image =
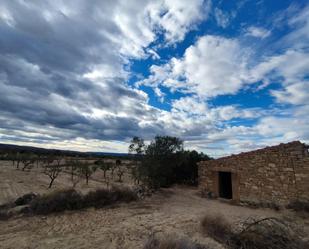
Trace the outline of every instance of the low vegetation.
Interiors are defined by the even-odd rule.
[[[94,207],[99,208],[118,203],[136,201],[138,198],[136,194],[131,190],[127,188],[114,188],[107,189],[99,189],[88,193],[84,195],[80,193],[73,189],[66,190],[56,191],[52,193],[41,196],[35,199],[30,203],[28,211],[31,214],[46,214],[65,211],[66,210],[77,210],[90,207]]]
[[[13,216],[9,213],[9,211],[8,213],[6,209],[0,209],[0,221],[3,220],[7,220]]]
[[[10,203],[0,206],[0,219],[4,220],[10,218],[14,214],[24,214],[31,215],[36,214],[41,215],[45,215],[53,213],[62,212],[68,210],[78,210],[91,207],[100,208],[120,203],[127,203],[138,200],[138,196],[136,192],[128,188],[113,187],[108,189],[99,189],[91,191],[84,195],[74,189],[58,190],[41,196],[30,193],[18,198],[15,202]],[[20,207],[19,211],[13,210],[18,207]]]
[[[168,237],[164,239],[159,239],[153,236],[151,236],[148,240],[144,246],[144,249],[210,249],[209,247],[193,242],[187,239],[180,239],[170,238]]]
[[[233,233],[231,224],[221,215],[215,215],[209,216],[211,215],[207,215],[202,218],[201,223],[201,227],[203,234],[207,235],[207,236],[211,237],[217,241],[226,243],[232,236]]]
[[[299,201],[294,201],[287,205],[287,208],[291,209],[297,212],[304,212],[309,213],[309,201],[301,201],[297,200]]]
[[[240,232],[233,231],[231,225],[221,216],[217,216],[213,217],[209,216],[204,216],[201,222],[202,232],[207,235],[224,244],[231,249],[297,249],[302,249],[309,248],[309,243],[302,240],[301,232],[298,229],[292,228],[291,224],[289,224],[280,219],[271,217],[249,222],[243,224],[243,228]]]

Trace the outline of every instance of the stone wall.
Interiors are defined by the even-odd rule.
[[[218,176],[218,172],[232,172],[232,184],[233,200],[238,201],[260,203],[274,203],[282,205],[286,204],[294,200],[300,200],[304,201],[309,200],[309,160],[308,147],[298,141],[288,143],[262,149],[221,158],[209,161],[203,161],[199,163],[199,188],[210,195],[217,197],[219,195]]]

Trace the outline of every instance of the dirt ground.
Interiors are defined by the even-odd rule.
[[[56,189],[61,189],[73,187],[68,173],[61,172],[59,176],[55,181],[51,189],[47,188],[50,180],[48,176],[42,173],[42,168],[37,168],[36,166],[29,171],[17,170],[13,165],[12,167],[12,162],[6,161],[0,161],[0,205],[14,200],[20,196],[30,192],[40,193],[45,193],[53,191]],[[76,189],[82,192],[86,192],[92,190],[102,187],[106,187],[106,182],[104,179],[102,170],[97,170],[91,177],[89,181],[89,185],[86,185],[85,179],[80,179],[79,183],[77,184]],[[111,176],[111,172],[107,172],[107,178],[110,184],[119,185],[118,181],[118,177],[115,171],[114,177]],[[132,185],[132,181],[127,171],[123,177],[123,182],[120,184]]]
[[[278,212],[268,209],[254,209],[232,205],[218,200],[209,200],[198,196],[196,188],[178,187],[163,190],[146,199],[133,203],[119,205],[111,208],[101,209],[89,209],[82,211],[67,212],[60,214],[46,216],[24,217],[14,218],[7,221],[0,221],[0,249],[24,248],[33,249],[37,248],[52,249],[57,249],[61,248],[74,249],[90,248],[95,249],[140,249],[150,235],[155,234],[159,236],[186,237],[201,243],[207,244],[212,248],[223,248],[218,243],[202,235],[200,231],[199,223],[204,214],[212,215],[219,214],[227,218],[230,222],[238,223],[249,218],[279,217],[288,216],[302,226],[308,228],[308,220],[301,219],[287,210]],[[46,192],[47,180],[46,176],[39,175],[35,172],[21,172],[3,164],[0,168],[0,202],[4,202],[26,193],[33,191],[41,193]],[[57,188],[67,187],[70,185],[66,181],[66,176],[62,176],[56,183]],[[78,187],[91,189],[102,186],[102,182],[92,181],[88,187],[82,184]]]

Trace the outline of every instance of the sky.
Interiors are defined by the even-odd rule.
[[[183,140],[186,149],[194,149],[218,157],[296,140],[309,143],[309,5],[307,0],[288,1],[246,0],[231,1],[199,0],[40,0],[0,0],[0,143],[5,143],[84,151],[127,152],[129,142],[133,136],[139,136],[148,141],[159,135],[177,136]]]

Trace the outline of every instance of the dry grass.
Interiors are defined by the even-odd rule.
[[[192,242],[187,239],[174,239],[170,238],[160,239],[156,238],[153,236],[151,236],[146,243],[144,247],[144,249],[211,249],[208,247],[203,245],[197,244],[199,243]]]
[[[275,218],[270,217],[270,218],[261,219],[247,224],[245,228],[240,232],[233,235],[228,242],[229,248],[234,249],[302,249],[309,248],[309,244],[303,241],[302,240],[300,235],[294,227],[294,229],[288,224],[281,219]]]
[[[249,222],[243,225],[244,228],[239,232],[234,232],[231,225],[221,216],[205,216],[201,222],[202,232],[219,242],[224,244],[231,249],[302,249],[309,248],[309,243],[302,240],[302,234],[299,229],[288,223],[280,219],[271,217]]]
[[[232,235],[232,227],[230,223],[221,215],[207,215],[202,218],[201,225],[202,232],[210,237],[211,237],[217,241],[222,242],[226,242]]]

